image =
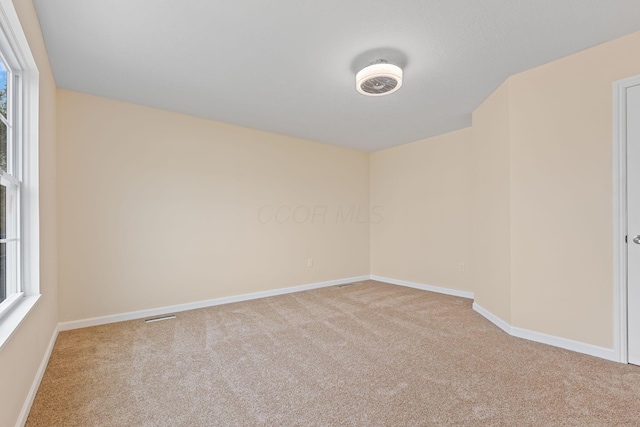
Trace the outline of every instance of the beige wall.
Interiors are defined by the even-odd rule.
[[[81,319],[369,274],[369,159],[366,153],[200,119],[59,89],[58,157],[60,321]],[[313,267],[307,267],[307,258],[313,258]]]
[[[376,275],[473,291],[477,303],[513,326],[607,348],[613,346],[613,330],[612,153],[612,83],[640,72],[640,33],[636,33],[511,77],[474,111],[471,131],[465,130],[371,154],[371,205],[384,207],[384,221],[371,225],[371,272]],[[464,217],[472,224],[470,245],[463,244],[467,231],[455,227]],[[464,275],[458,275],[454,266],[461,259],[471,259],[472,268]],[[450,203],[456,194],[468,194],[470,202]],[[465,163],[470,166],[471,174],[457,173]]]
[[[36,15],[31,0],[14,0],[14,4],[40,71],[40,145],[39,149],[40,159],[40,288],[42,296],[36,305],[13,335],[0,350],[0,427],[14,427],[57,323],[57,299],[56,295],[57,279],[56,236],[56,165],[55,161],[56,139],[56,89]]]
[[[371,204],[373,213],[378,214],[372,218],[371,231],[371,274],[390,278],[455,289],[471,291],[470,270],[471,249],[470,245],[471,225],[470,209],[471,199],[471,128],[377,152],[371,154]],[[461,263],[465,271],[458,271]]]
[[[510,79],[511,145],[512,299],[512,323],[516,326],[609,348],[613,346],[613,271],[612,114],[612,82],[640,73],[640,32],[630,35],[514,76]]]
[[[616,81],[640,73],[640,57],[632,53],[640,50],[640,32],[581,52],[511,77],[473,113],[474,203],[473,209],[475,294],[477,303],[512,325],[517,327],[608,348],[613,346],[613,204],[611,159],[612,147],[612,84]]]
[[[481,105],[473,112],[472,123],[472,180],[473,184],[472,213],[473,232],[470,244],[473,256],[473,284],[476,302],[483,307],[507,322],[511,322],[511,269],[510,262],[511,242],[510,219],[510,164],[509,87],[509,83],[505,82]]]

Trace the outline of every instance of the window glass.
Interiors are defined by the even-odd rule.
[[[0,58],[0,112],[6,119],[7,115],[7,74],[8,76],[7,68],[3,61]]]
[[[0,243],[0,303],[5,300],[7,296],[6,275],[6,243]],[[0,241],[4,241],[6,238],[6,187],[0,185]]]
[[[7,157],[8,153],[7,140],[7,122],[8,124],[7,107],[8,92],[7,77],[8,73],[7,68],[3,61],[0,58],[0,169],[7,171]]]
[[[8,171],[8,153],[7,136],[8,134],[7,129],[7,125],[0,119],[0,169],[6,172]]]

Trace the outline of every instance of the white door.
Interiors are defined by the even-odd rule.
[[[627,278],[628,288],[628,362],[640,366],[640,85],[627,88],[627,192],[627,235],[627,258],[628,274]]]

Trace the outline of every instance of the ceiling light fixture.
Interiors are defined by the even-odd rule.
[[[403,73],[401,68],[395,65],[389,63],[385,60],[377,60],[357,73],[356,78],[356,88],[359,93],[370,96],[379,96],[391,94],[399,89],[402,85],[402,81]]]

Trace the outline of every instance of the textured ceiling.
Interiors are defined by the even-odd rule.
[[[367,151],[378,150],[470,126],[472,111],[508,76],[640,29],[640,0],[351,0],[347,1],[265,0],[34,0],[58,87],[274,132]],[[404,85],[397,93],[383,97],[366,97],[355,91],[355,72],[376,59],[384,59],[404,67]]]

